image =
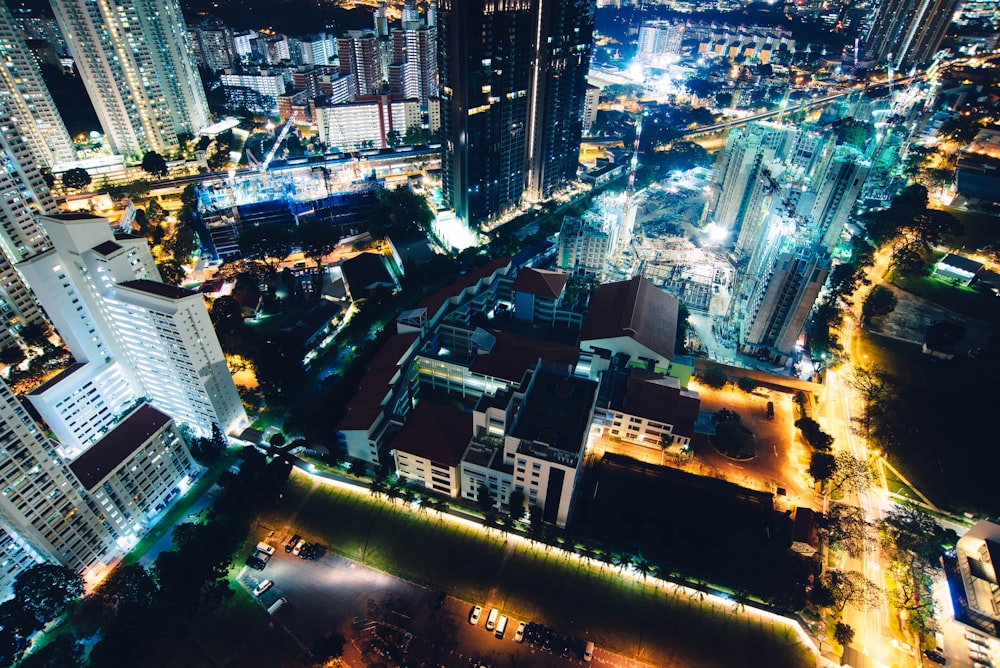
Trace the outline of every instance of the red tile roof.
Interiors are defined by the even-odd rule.
[[[479,353],[470,367],[470,371],[519,383],[528,368],[534,368],[540,358],[546,360],[575,366],[579,358],[579,350],[574,347],[532,339],[493,329],[492,333],[496,338],[496,342],[489,353]]]
[[[443,288],[433,295],[425,298],[418,304],[416,308],[426,308],[428,318],[433,318],[448,299],[457,295],[467,288],[477,283],[481,280],[510,265],[512,257],[506,256],[491,261],[485,265],[476,269],[461,277],[451,284]]]
[[[87,489],[92,489],[117,467],[126,460],[144,443],[170,420],[168,416],[148,404],[143,404],[70,464],[70,468]]]
[[[512,290],[516,292],[523,292],[537,296],[555,299],[561,295],[569,278],[568,274],[533,268],[526,268],[521,270],[512,285]]]
[[[605,284],[598,287],[591,298],[588,313],[581,331],[581,345],[584,341],[622,337],[629,337],[665,358],[672,360],[674,355],[679,303],[677,298],[658,289],[643,277],[636,277],[628,281]]]
[[[662,379],[642,378],[643,374],[633,371],[630,376],[622,410],[627,414],[671,425],[673,434],[691,438],[694,432],[694,426],[698,416],[700,400],[695,393],[681,390],[678,381],[672,378]]]
[[[441,466],[456,467],[458,466],[472,436],[472,414],[456,409],[422,400],[408,415],[405,423],[393,440],[391,445],[393,449],[427,459]]]

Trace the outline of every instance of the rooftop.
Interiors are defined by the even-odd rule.
[[[116,287],[122,287],[138,291],[169,299],[177,300],[199,294],[195,292],[156,281],[145,279],[138,279],[118,283]]]
[[[569,278],[568,274],[532,268],[527,268],[520,271],[512,286],[513,291],[526,293],[541,297],[556,299],[561,295]]]
[[[597,389],[597,382],[565,375],[550,370],[540,365],[531,381],[519,414],[516,418],[512,434],[517,438],[538,442],[570,454],[578,454],[583,446],[592,418],[592,411]]]
[[[149,404],[143,404],[70,464],[70,468],[88,490],[93,489],[167,423],[170,418]]]
[[[621,409],[623,413],[671,425],[673,433],[681,436],[692,437],[700,406],[700,397],[695,393],[681,389],[678,379],[670,377],[651,377],[640,370],[632,370]]]
[[[674,359],[679,303],[677,298],[658,289],[643,277],[636,277],[631,280],[605,284],[598,287],[591,298],[588,313],[581,331],[581,344],[586,341],[629,337],[666,359]]]
[[[107,257],[121,250],[123,246],[113,241],[106,241],[95,246],[92,250],[101,255]]]
[[[381,285],[394,286],[394,282],[386,267],[383,257],[376,253],[365,252],[342,262],[340,267],[352,299],[359,299],[368,296],[374,288]]]
[[[476,373],[519,383],[527,370],[535,367],[540,359],[575,366],[579,358],[579,352],[577,348],[549,342],[532,339],[493,329],[495,341],[490,352],[478,352],[469,368]]]
[[[458,466],[472,436],[472,414],[463,411],[427,401],[420,401],[408,415],[404,424],[390,444],[393,449],[427,459],[440,466],[453,467]]]
[[[65,380],[75,372],[83,368],[87,364],[84,362],[75,362],[55,376],[32,390],[27,394],[30,396],[43,394]]]

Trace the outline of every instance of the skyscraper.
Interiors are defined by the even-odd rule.
[[[529,120],[527,189],[534,198],[546,198],[575,177],[579,162],[579,144],[582,133],[583,113],[587,90],[587,77],[592,49],[595,6],[592,0],[553,0],[539,3],[538,37],[535,42],[534,66],[529,94]]]
[[[928,63],[938,50],[958,4],[956,0],[881,0],[876,10],[874,18],[863,43],[863,49],[879,66],[888,65],[898,70],[912,66]]]
[[[465,223],[475,227],[496,218],[520,205],[526,188],[540,195],[548,194],[572,177],[576,166],[593,22],[593,0],[443,0],[439,5],[438,24],[443,183],[445,201]]]
[[[31,53],[28,49],[6,3],[0,3],[0,103],[15,120],[22,138],[27,145],[37,165],[50,168],[56,163],[70,161],[75,158],[72,142]]]
[[[15,343],[18,331],[26,324],[40,324],[45,321],[42,312],[20,275],[14,268],[14,264],[49,247],[47,237],[37,224],[37,216],[54,212],[56,207],[43,178],[35,165],[30,148],[19,132],[22,124],[15,122],[0,102],[0,252],[0,344],[0,349]]]
[[[109,0],[99,3],[82,0],[51,0],[51,5],[109,142],[115,152],[137,160],[148,150],[169,154],[179,146],[178,134],[196,132],[210,123],[210,113],[194,58],[189,36],[178,0]]]

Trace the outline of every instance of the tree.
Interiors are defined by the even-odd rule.
[[[206,158],[206,163],[211,171],[216,171],[222,170],[230,164],[230,158],[228,149],[217,148],[215,151]]]
[[[889,289],[880,285],[875,285],[864,300],[861,313],[863,322],[868,323],[875,321],[879,321],[893,311],[897,305],[898,301],[894,293]]]
[[[815,420],[809,417],[803,417],[795,422],[795,426],[800,430],[803,436],[810,445],[817,450],[828,451],[832,448],[833,437],[823,431]]]
[[[126,622],[132,617],[140,615],[152,605],[158,592],[158,586],[146,568],[137,563],[117,566],[95,592],[93,596],[100,603],[105,615]],[[190,523],[178,526],[195,526]],[[184,541],[178,541],[179,545]]]
[[[836,470],[836,461],[835,456],[825,452],[812,452],[810,456],[810,460],[808,468],[809,475],[817,482],[823,482],[832,478]]]
[[[211,307],[210,316],[217,332],[220,336],[244,329],[245,325],[240,304],[232,296],[224,295],[215,299]]]
[[[515,520],[519,520],[523,517],[525,510],[526,497],[522,489],[515,489],[510,493],[509,498],[508,507],[511,518]]]
[[[40,649],[34,651],[19,664],[19,668],[64,668],[68,666],[78,666],[87,665],[85,658],[85,649],[83,644],[70,635],[57,636]]]
[[[847,647],[852,642],[855,636],[855,630],[849,625],[838,621],[835,626],[834,633],[834,638],[839,645]]]
[[[863,512],[860,508],[848,504],[833,502],[830,506],[820,525],[820,530],[830,546],[842,549],[854,558],[859,558],[868,548],[869,542],[874,536],[874,527],[865,520]]]
[[[239,244],[242,257],[251,260],[258,262],[266,268],[268,283],[273,283],[280,265],[292,252],[296,244],[295,236],[292,231],[283,225],[272,223],[264,223],[244,228],[240,236]]]
[[[401,135],[399,131],[394,129],[387,132],[386,135],[386,142],[389,147],[394,147],[400,145],[402,141]]]
[[[180,286],[182,282],[186,279],[186,272],[183,265],[180,261],[170,258],[157,263],[157,267],[164,283],[175,286]]]
[[[881,589],[864,575],[856,571],[848,571],[828,570],[822,580],[822,584],[830,590],[836,602],[836,608],[839,614],[849,603],[862,610],[866,607],[878,605],[880,599],[882,595]]]
[[[59,565],[43,563],[31,567],[19,575],[15,581],[13,588],[14,597],[23,608],[44,624],[62,613],[70,603],[79,598],[84,593],[84,586],[81,577],[69,568]]]
[[[484,484],[480,484],[477,491],[477,502],[479,507],[484,513],[488,513],[494,509],[494,499],[488,487]]]
[[[85,188],[91,184],[92,179],[88,172],[82,168],[73,168],[62,174],[62,184],[65,189],[81,189]]]
[[[871,461],[862,457],[858,457],[846,451],[840,451],[835,455],[836,467],[831,480],[833,486],[831,492],[842,490],[846,493],[867,491],[876,480],[876,472]]]
[[[407,237],[415,237],[425,232],[433,219],[434,215],[425,197],[415,194],[405,187],[391,189],[381,189],[376,192],[375,202],[369,215],[368,222],[368,231],[374,239],[383,239],[391,235],[397,235]]]
[[[747,376],[742,376],[737,381],[737,385],[739,389],[749,394],[756,390],[759,385],[755,379]]]
[[[9,366],[15,366],[23,362],[26,358],[24,351],[18,346],[12,344],[0,350],[0,362]]]
[[[700,381],[712,388],[719,389],[723,388],[729,380],[728,375],[722,367],[716,364],[709,363],[706,368],[697,373],[697,377]]]
[[[325,667],[331,659],[339,659],[343,654],[343,648],[346,641],[344,636],[336,632],[331,632],[314,645],[314,658],[320,661]]]
[[[168,173],[168,167],[166,161],[162,155],[154,151],[147,151],[143,157],[141,164],[141,168],[146,172],[154,176],[165,177]]]
[[[286,437],[280,432],[274,434],[269,441],[269,445],[275,448],[279,448],[279,449],[285,445],[287,441]]]

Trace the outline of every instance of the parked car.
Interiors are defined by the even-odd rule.
[[[298,534],[295,534],[289,541],[285,546],[285,553],[291,553],[302,537]]]
[[[265,579],[261,581],[253,591],[254,596],[258,597],[268,590],[274,585],[274,581],[269,579]]]
[[[293,548],[292,553],[294,556],[298,556],[306,543],[305,539],[300,539]]]
[[[247,566],[256,570],[263,570],[266,565],[266,561],[263,560],[257,555],[261,553],[257,553],[247,558],[245,562]]]
[[[481,617],[482,607],[477,605],[473,607],[470,613],[469,620],[470,625],[477,625]]]
[[[525,631],[527,626],[525,622],[520,622],[515,633],[514,641],[518,643],[523,643],[525,639]]]
[[[944,655],[937,651],[928,649],[929,650],[924,650],[924,654],[927,659],[931,661],[940,665],[947,665],[948,661]]]

